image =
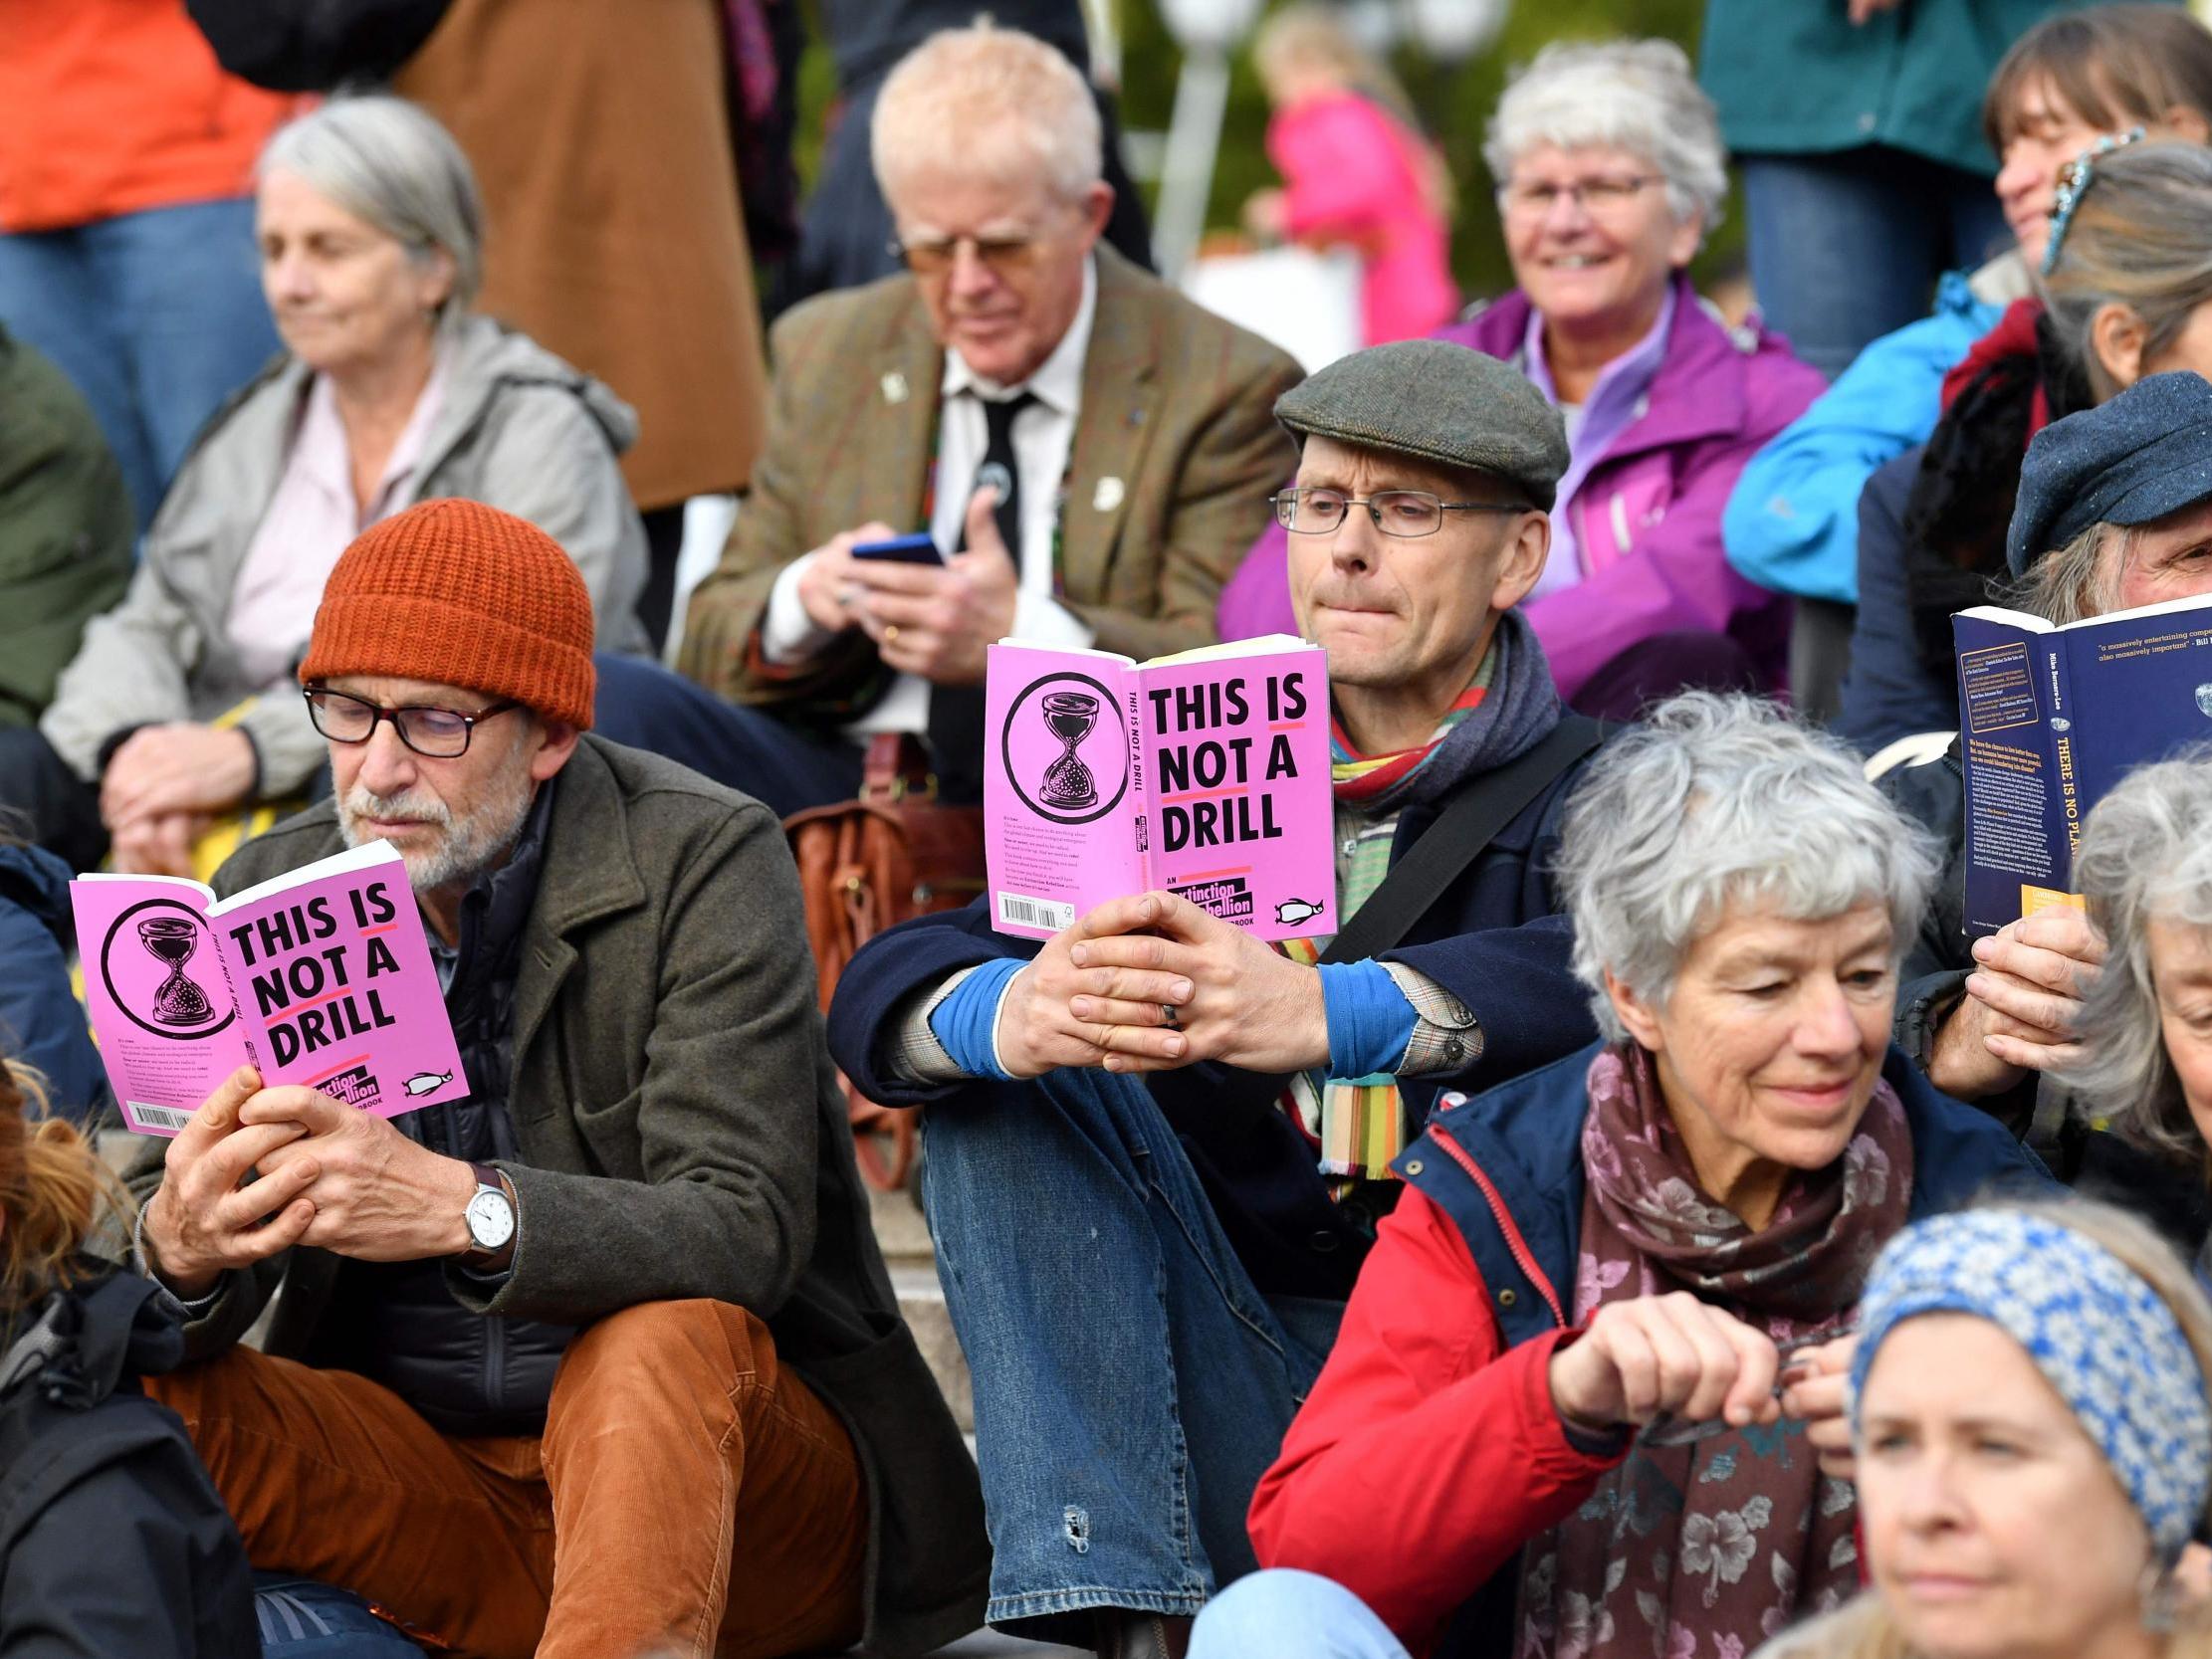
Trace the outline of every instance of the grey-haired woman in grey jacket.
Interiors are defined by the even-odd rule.
[[[186,457],[146,535],[138,568],[122,604],[91,625],[36,732],[0,733],[0,805],[30,817],[33,835],[82,868],[111,850],[117,869],[186,874],[192,841],[213,818],[303,790],[324,755],[292,675],[329,569],[357,530],[424,498],[470,497],[534,520],[571,553],[592,595],[603,649],[642,647],[634,606],[647,567],[643,529],[616,463],[637,433],[634,415],[607,388],[518,333],[467,310],[481,277],[480,206],[466,158],[440,125],[403,100],[373,97],[333,101],[277,133],[262,158],[256,208],[264,290],[288,351],[217,414]]]

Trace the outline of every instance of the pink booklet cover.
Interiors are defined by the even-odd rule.
[[[1267,940],[1334,933],[1336,909],[1325,653],[1294,636],[1274,635],[1137,663],[1116,654],[1005,641],[990,647],[987,674],[986,825],[989,886],[995,927],[1007,934],[1048,938],[1103,902],[1165,888]]]
[[[137,1133],[174,1137],[218,1084],[241,1065],[256,1065],[266,1085],[301,1084],[385,1118],[467,1095],[468,1089],[419,913],[398,851],[380,840],[320,861],[220,901],[200,883],[164,877],[90,875],[72,881],[72,899],[91,1020],[124,1122]]]

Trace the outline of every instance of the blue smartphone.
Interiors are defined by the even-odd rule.
[[[857,559],[869,559],[927,565],[943,563],[943,558],[931,535],[924,531],[878,541],[857,543],[851,549],[851,556]]]

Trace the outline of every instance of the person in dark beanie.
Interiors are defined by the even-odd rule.
[[[1171,1659],[1209,1595],[1254,1565],[1243,1509],[1330,1348],[1355,1274],[1402,1187],[1386,1167],[1444,1088],[1484,1087],[1573,1051],[1593,1033],[1550,883],[1562,798],[1598,728],[1563,712],[1540,645],[1517,609],[1549,551],[1548,509],[1569,456],[1559,415],[1505,363],[1444,341],[1413,340],[1370,348],[1324,368],[1274,404],[1302,452],[1295,486],[1275,497],[1301,630],[1328,651],[1339,934],[1272,947],[1168,891],[1114,899],[1043,944],[995,934],[987,901],[879,933],[847,967],[830,1012],[832,1052],[869,1099],[927,1109],[924,1194],[950,1310],[973,1370],[985,1497],[995,1549],[990,1619],[1030,1637],[1091,1643],[1111,1659]]]
[[[214,884],[225,895],[371,839],[404,855],[472,1090],[465,1102],[383,1120],[305,1087],[265,1089],[250,1068],[225,1081],[173,1142],[146,1145],[128,1177],[144,1201],[137,1253],[186,1310],[187,1366],[152,1385],[190,1430],[258,1564],[342,1583],[467,1654],[601,1659],[658,1645],[769,1656],[870,1641],[886,1653],[921,1652],[974,1627],[984,1558],[975,1475],[951,1418],[899,1318],[870,1227],[815,1007],[796,879],[775,820],[761,804],[588,733],[595,688],[590,599],[571,559],[528,521],[472,502],[424,503],[363,532],[331,575],[299,679],[331,755],[334,794],[234,855]],[[239,1340],[283,1287],[261,1351]]]

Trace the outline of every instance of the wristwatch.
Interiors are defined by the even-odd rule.
[[[512,1262],[517,1226],[517,1213],[513,1190],[502,1173],[487,1163],[470,1163],[479,1186],[464,1211],[464,1220],[473,1245],[461,1258],[465,1266],[480,1272],[503,1272]]]

